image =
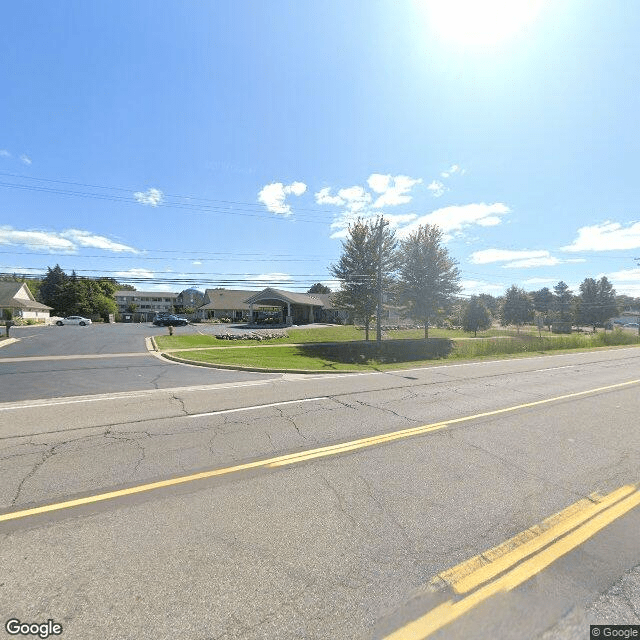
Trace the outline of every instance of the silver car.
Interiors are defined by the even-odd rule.
[[[62,326],[66,324],[73,324],[77,325],[84,326],[92,324],[92,321],[90,319],[79,316],[70,316],[59,320],[55,323],[59,326]]]

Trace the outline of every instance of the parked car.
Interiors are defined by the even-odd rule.
[[[84,326],[92,324],[92,320],[81,316],[71,316],[57,320],[56,325],[61,326],[66,324],[70,325],[74,324],[77,325]]]
[[[173,315],[158,316],[154,319],[153,324],[157,326],[185,326],[190,322],[185,318]]]
[[[634,322],[631,322],[629,323],[624,324],[625,329],[626,328],[632,328],[637,329],[639,326],[639,324]]]

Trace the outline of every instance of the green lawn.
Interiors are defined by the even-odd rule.
[[[640,344],[639,336],[619,331],[588,336],[578,334],[541,339],[526,335],[508,340],[461,340],[444,343],[454,347],[446,358],[412,359],[419,351],[419,345],[412,346],[400,340],[396,348],[391,342],[387,345],[385,362],[379,356],[364,356],[366,350],[354,345],[339,348],[319,345],[279,346],[264,348],[257,346],[245,349],[219,348],[197,351],[182,351],[172,353],[176,357],[197,362],[281,370],[343,371],[398,369],[410,366],[422,366],[450,360],[470,360],[487,358],[518,357],[563,351],[582,350],[613,346]]]
[[[160,349],[180,349],[204,347],[259,344],[263,345],[274,344],[307,344],[312,343],[356,341],[365,340],[365,333],[363,329],[359,329],[352,325],[345,326],[333,326],[317,328],[294,328],[288,329],[288,337],[255,342],[251,341],[232,341],[222,340],[210,335],[162,335],[155,338]],[[531,327],[523,327],[520,334],[513,330],[495,328],[482,332],[478,332],[478,337],[514,336],[538,333]],[[424,329],[402,330],[384,332],[383,339],[420,339],[424,337]],[[435,338],[450,338],[473,337],[473,333],[465,332],[461,330],[447,330],[434,328],[429,330],[429,336]],[[375,340],[375,329],[370,332],[370,340]]]

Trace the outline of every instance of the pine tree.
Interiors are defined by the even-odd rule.
[[[597,284],[597,300],[599,316],[598,319],[599,324],[606,326],[607,321],[616,315],[618,311],[616,300],[616,293],[607,277],[603,275]]]
[[[330,266],[330,273],[340,281],[341,287],[335,298],[335,303],[351,309],[355,317],[363,321],[365,329],[365,340],[369,339],[370,324],[378,303],[378,285],[377,280],[378,268],[381,263],[383,289],[389,290],[394,282],[393,275],[396,268],[396,245],[395,234],[385,226],[382,218],[375,222],[371,221],[367,222],[359,218],[355,223],[349,226],[348,237],[343,243],[342,254],[337,264]],[[380,225],[382,225],[382,237],[380,240]]]
[[[562,322],[571,322],[572,316],[573,293],[565,282],[561,281],[554,287],[555,298],[554,296],[554,310],[557,319]]]
[[[420,226],[401,243],[399,253],[399,296],[402,303],[406,305],[408,315],[424,325],[425,339],[428,339],[429,322],[445,310],[451,303],[454,295],[460,291],[460,274],[455,262],[450,256],[447,249],[442,246],[442,232],[437,226],[428,224]]]
[[[587,278],[579,285],[580,293],[578,305],[578,324],[591,325],[595,331],[597,325],[600,321],[601,313],[600,313],[598,297],[598,283],[592,278]]]

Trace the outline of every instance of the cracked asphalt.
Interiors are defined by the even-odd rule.
[[[325,638],[370,638],[385,620],[398,618],[435,574],[504,541],[593,492],[605,493],[640,480],[640,397],[637,384],[461,422],[432,433],[279,468],[244,469],[231,474],[0,524],[0,615],[29,621],[53,619],[64,624],[63,638],[187,638],[192,639]],[[26,400],[0,402],[0,512],[7,512],[208,470],[237,465],[630,381],[640,377],[640,349],[617,350],[345,376],[280,376],[195,382]],[[434,638],[587,638],[589,619],[638,622],[639,513],[637,508],[513,592],[494,598]],[[185,368],[172,364],[171,380]]]

